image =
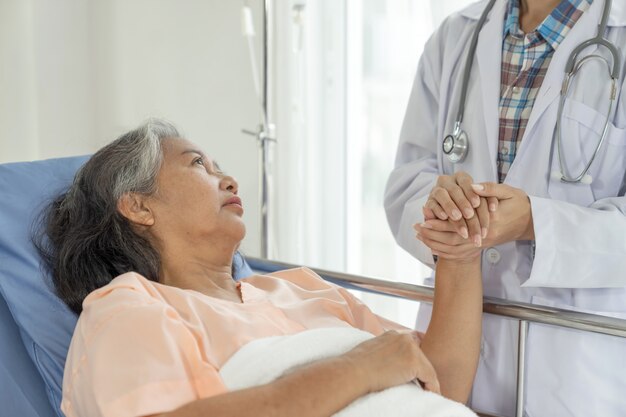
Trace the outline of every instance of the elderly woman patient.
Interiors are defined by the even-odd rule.
[[[477,364],[481,326],[482,294],[479,258],[462,262],[441,259],[437,266],[437,286],[432,320],[426,334],[422,336],[377,316],[344,289],[326,282],[306,268],[250,277],[237,282],[233,280],[233,257],[246,233],[237,182],[195,144],[183,138],[171,124],[154,118],[99,150],[77,174],[71,187],[51,204],[45,214],[45,237],[39,247],[51,270],[58,295],[80,316],[71,344],[64,375],[62,409],[67,417],[126,416],[329,416],[369,394],[418,380],[426,389],[462,403],[468,398]],[[344,353],[299,366],[270,382],[243,389],[228,389],[219,371],[234,353],[250,342],[272,336],[296,335],[317,328],[358,328],[375,335]]]

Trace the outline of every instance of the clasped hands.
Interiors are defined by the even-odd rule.
[[[476,184],[470,175],[464,172],[458,172],[453,175],[439,176],[436,184],[433,188],[426,203],[423,208],[424,222],[414,225],[419,240],[432,250],[432,254],[445,259],[458,260],[473,260],[480,255],[482,248],[489,247],[516,240],[534,240],[534,232],[530,200],[527,194],[522,190],[505,184],[489,183]]]

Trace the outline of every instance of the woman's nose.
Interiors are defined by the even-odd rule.
[[[225,175],[222,179],[220,184],[222,189],[225,190],[229,191],[235,194],[237,194],[238,190],[238,184],[236,180],[231,176]]]

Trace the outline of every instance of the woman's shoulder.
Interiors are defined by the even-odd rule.
[[[322,277],[312,270],[306,267],[298,267],[274,272],[262,275],[254,275],[241,281],[247,282],[255,286],[265,286],[271,283],[277,283],[281,282],[286,283],[293,284],[307,290],[312,290],[327,289],[334,286],[334,285],[324,280]]]
[[[124,302],[128,301],[133,302],[156,297],[158,293],[156,286],[159,284],[149,280],[140,274],[135,272],[128,272],[115,278],[108,284],[90,293],[84,300],[83,305],[84,309],[100,300],[114,298],[119,302]]]
[[[79,323],[86,324],[90,327],[97,327],[102,323],[121,313],[132,311],[144,306],[165,302],[160,292],[160,284],[151,281],[136,272],[128,272],[117,277],[108,284],[90,293],[83,302],[83,310],[79,318]]]

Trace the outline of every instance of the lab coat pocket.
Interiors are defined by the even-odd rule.
[[[618,337],[585,332],[553,326],[532,324],[529,329],[527,345],[527,387],[526,406],[529,417],[554,416],[589,417],[587,416],[623,417],[626,409],[626,379],[623,374],[626,367],[626,340]],[[533,297],[533,303],[571,310],[589,312],[571,306],[558,304],[538,297]],[[605,315],[626,319],[626,313],[618,313],[610,312]],[[599,311],[594,314],[604,314]]]
[[[616,196],[622,184],[626,167],[626,129],[618,128],[609,120],[605,139],[587,173],[592,177],[592,184],[570,184],[551,178],[549,186],[549,193],[552,198],[588,206],[598,199]],[[563,112],[561,137],[562,141],[562,149],[566,171],[570,177],[576,177],[582,172],[590,161],[602,137],[607,117],[583,103],[571,99],[566,101]],[[560,172],[558,152],[554,143],[551,172],[556,173]]]

